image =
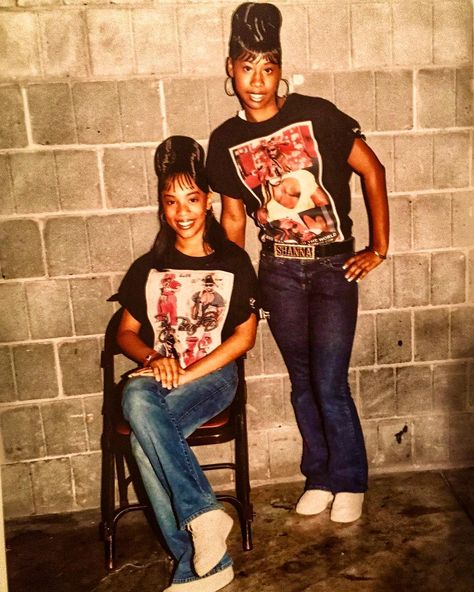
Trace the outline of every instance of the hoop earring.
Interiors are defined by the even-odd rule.
[[[234,93],[232,78],[229,76],[228,76],[225,81],[224,88],[226,95],[232,97],[230,96],[235,96],[235,91]],[[231,86],[231,91],[229,91],[229,87],[228,84],[230,80]]]
[[[290,91],[289,83],[287,79],[281,78],[278,86],[277,95],[280,98],[287,98]],[[286,92],[282,94],[280,94],[280,83],[284,83],[284,84],[286,87]]]

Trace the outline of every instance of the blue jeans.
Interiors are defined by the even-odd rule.
[[[192,568],[193,549],[191,535],[185,527],[190,521],[205,512],[223,507],[217,501],[214,493],[186,440],[198,427],[229,406],[235,395],[237,383],[237,370],[235,362],[181,387],[169,390],[151,377],[138,377],[129,379],[124,389],[122,405],[124,415],[132,429],[131,444],[148,496],[167,546],[175,560],[176,567],[173,576],[173,582],[181,583],[199,579]],[[227,553],[219,563],[210,573],[216,573],[233,563]]]
[[[310,260],[293,260],[278,258],[267,252],[261,252],[259,276],[263,308],[270,313],[269,326],[281,352],[288,370],[292,388],[291,399],[303,443],[301,469],[306,478],[305,489],[321,489],[334,492],[364,492],[367,488],[367,461],[361,426],[348,384],[348,371],[356,323],[358,302],[358,284],[346,281],[342,267],[350,253]]]

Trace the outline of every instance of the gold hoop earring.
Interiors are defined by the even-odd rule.
[[[282,78],[279,83],[277,92],[277,96],[280,98],[287,98],[290,91],[289,83],[287,79]],[[282,94],[280,94],[280,83],[284,83],[286,90],[287,91]]]
[[[227,96],[235,96],[235,94],[233,86],[233,81],[231,77],[229,76],[225,79],[224,89]],[[231,84],[231,90],[229,90],[229,80]]]

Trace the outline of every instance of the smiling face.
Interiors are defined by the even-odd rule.
[[[175,245],[178,249],[188,251],[190,246],[202,247],[203,243],[207,211],[211,206],[211,196],[203,191],[189,178],[182,176],[172,178],[165,186],[161,195],[162,210],[167,223],[175,233],[176,237]]]
[[[277,95],[278,85],[281,78],[281,67],[263,56],[257,56],[253,58],[248,54],[233,60],[229,59],[227,66],[229,75],[233,78],[235,91],[242,104],[248,119],[252,121],[262,121],[270,118],[278,112]]]

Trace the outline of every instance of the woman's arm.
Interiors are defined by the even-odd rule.
[[[241,356],[254,346],[256,337],[257,321],[256,315],[252,313],[246,321],[236,327],[233,334],[214,350],[209,354],[186,368],[183,374],[179,378],[179,384],[185,384],[191,381],[206,375],[222,367]]]
[[[244,205],[241,199],[237,199],[224,195],[221,196],[222,204],[221,223],[224,228],[228,238],[239,246],[244,248],[245,242],[246,214]]]
[[[387,253],[389,238],[389,214],[387,192],[385,178],[385,169],[369,146],[358,137],[354,143],[347,162],[355,172],[359,174],[363,185],[371,232],[371,240],[370,249],[359,252],[347,260],[345,265],[346,273],[345,277],[350,281],[354,280],[358,281],[364,278],[369,272],[382,263]]]

